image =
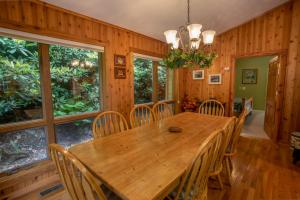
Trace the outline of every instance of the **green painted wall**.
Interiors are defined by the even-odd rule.
[[[253,97],[254,101],[254,109],[259,110],[265,110],[266,98],[267,92],[268,70],[269,61],[271,60],[273,56],[263,56],[265,57],[260,57],[242,58],[237,60],[236,65],[236,70],[235,91],[235,95],[236,97],[245,98]],[[242,69],[257,69],[257,84],[242,84]]]

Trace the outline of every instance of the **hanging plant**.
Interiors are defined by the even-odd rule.
[[[206,53],[203,51],[197,50],[199,51],[193,51],[185,52],[179,49],[172,49],[164,59],[163,61],[166,66],[172,69],[184,67],[191,67],[198,66],[201,68],[210,67],[212,64],[213,60],[217,57],[217,53]]]

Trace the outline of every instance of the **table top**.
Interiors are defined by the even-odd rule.
[[[184,112],[157,123],[136,128],[127,131],[96,139],[89,142],[73,146],[68,150],[74,155],[96,176],[108,187],[122,198],[130,200],[147,200],[159,198],[171,185],[175,184],[178,179],[184,172],[191,162],[202,142],[215,130],[221,128],[228,122],[229,118]],[[183,128],[181,133],[169,133],[168,128],[172,126]]]

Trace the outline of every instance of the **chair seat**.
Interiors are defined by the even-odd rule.
[[[103,184],[100,186],[103,191],[105,195],[107,200],[121,200],[123,199],[118,196]]]
[[[201,193],[198,193],[201,195],[196,196],[195,199],[196,200],[206,200],[207,198],[207,187],[206,187],[203,193],[202,192],[202,196]],[[184,190],[180,193],[179,198],[178,200],[183,200],[185,199],[185,195],[186,195]],[[175,199],[176,195],[176,192],[174,192],[178,189],[174,190],[169,196],[169,199]],[[194,191],[193,188],[190,192],[190,195],[188,196],[193,197],[194,195]]]

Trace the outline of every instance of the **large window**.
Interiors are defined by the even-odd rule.
[[[4,37],[0,37],[0,124],[5,124],[7,123],[24,121],[42,118],[42,100],[40,82],[40,71],[38,53],[38,45],[36,42],[32,42]]]
[[[98,114],[101,109],[101,77],[102,49],[95,46],[87,45],[76,43],[76,48],[66,41],[66,45],[57,45],[52,41],[47,44],[44,39],[42,43],[19,39],[0,36],[0,173],[14,171],[20,168],[48,158],[47,152],[49,143],[55,142],[67,147],[92,139],[91,125],[93,118]],[[59,41],[60,44],[64,44],[64,41]]]
[[[173,75],[172,71],[167,69],[162,63],[161,59],[154,58],[147,56],[137,55],[139,56],[134,56],[134,102],[135,104],[154,103],[158,101],[169,100],[173,99],[172,84],[173,86]]]
[[[54,116],[62,116],[88,112],[99,111],[99,65],[98,52],[94,51],[76,48],[71,48],[58,45],[51,45],[49,50],[50,58],[52,89],[52,95],[54,108]]]

